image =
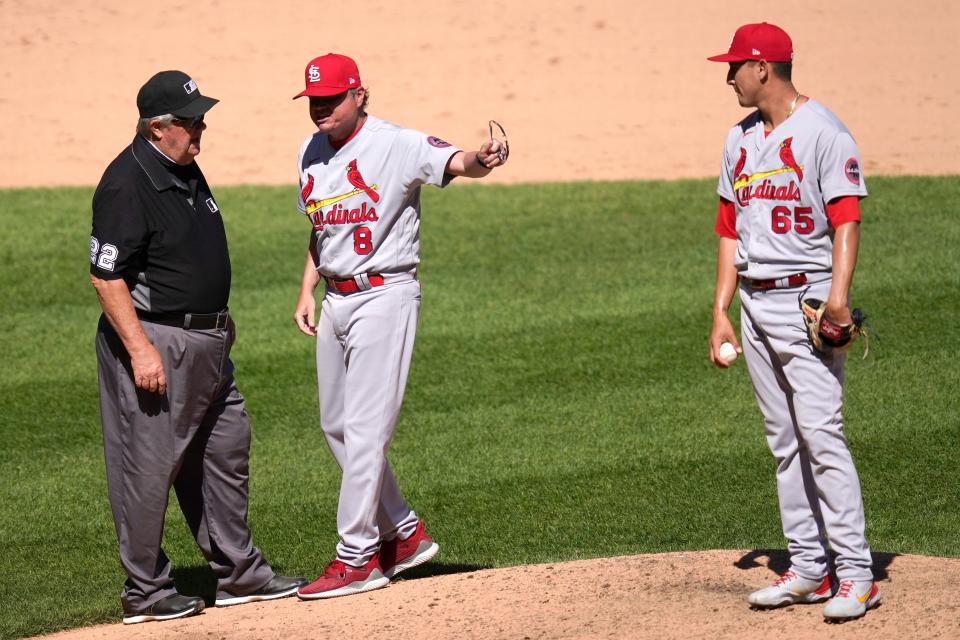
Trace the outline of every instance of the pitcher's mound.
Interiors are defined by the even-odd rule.
[[[49,636],[58,640],[116,639],[127,638],[167,640],[193,638],[209,640],[330,638],[375,640],[466,639],[646,638],[802,640],[856,638],[960,638],[960,606],[955,592],[960,580],[960,560],[875,553],[875,569],[882,595],[882,605],[859,620],[840,625],[826,625],[821,616],[822,605],[799,605],[771,611],[751,611],[743,600],[748,592],[767,584],[788,567],[784,551],[733,551],[726,550],[643,555],[517,567],[396,580],[386,588],[364,594],[304,603],[294,598],[207,611],[193,618],[123,627],[119,624],[81,629]],[[442,563],[431,565],[437,574],[445,573]]]

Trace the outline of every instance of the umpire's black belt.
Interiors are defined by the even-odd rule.
[[[187,313],[183,314],[161,314],[137,310],[138,317],[147,322],[177,327],[189,330],[200,330],[223,329],[227,326],[229,319],[228,309],[216,313],[196,314]]]

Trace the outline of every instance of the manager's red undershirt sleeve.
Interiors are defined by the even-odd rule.
[[[826,206],[826,214],[829,220],[831,227],[835,229],[848,222],[854,221],[858,222],[861,220],[859,206],[859,196],[851,195],[832,199]]]
[[[736,228],[736,216],[734,203],[723,198],[719,198],[718,208],[715,226],[715,231],[719,236],[733,239],[737,239]]]

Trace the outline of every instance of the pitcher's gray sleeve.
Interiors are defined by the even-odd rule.
[[[839,197],[854,195],[862,198],[868,196],[861,169],[861,160],[857,146],[849,132],[839,131],[832,135],[825,135],[820,138],[817,149],[817,157],[821,191],[825,204]]]

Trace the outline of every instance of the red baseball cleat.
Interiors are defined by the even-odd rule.
[[[306,600],[328,598],[347,595],[369,591],[386,586],[389,582],[389,578],[385,577],[380,567],[378,555],[376,553],[363,567],[354,567],[336,559],[327,564],[322,575],[308,585],[300,588],[297,592],[298,598]]]
[[[425,531],[422,521],[418,521],[415,532],[406,539],[395,539],[381,542],[380,556],[383,573],[387,578],[392,578],[397,574],[405,570],[427,562],[433,558],[439,550],[439,546]]]

